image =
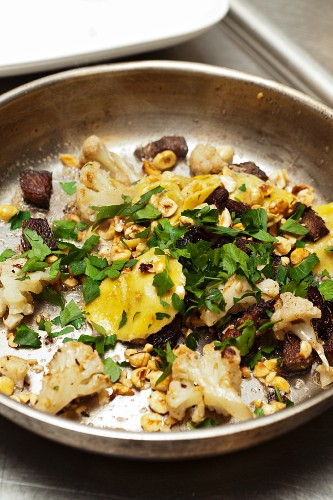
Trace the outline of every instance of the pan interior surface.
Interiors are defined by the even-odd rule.
[[[319,195],[317,202],[331,201],[332,177],[333,114],[331,110],[296,91],[275,83],[233,71],[195,64],[193,63],[153,62],[107,65],[69,71],[45,78],[11,91],[0,98],[0,128],[2,140],[2,179],[0,194],[2,203],[8,203],[17,192],[19,171],[28,168],[52,170],[54,179],[63,180],[63,166],[58,158],[60,153],[78,155],[84,139],[93,133],[104,138],[109,148],[135,164],[133,153],[137,146],[146,144],[165,135],[180,135],[186,138],[190,150],[198,143],[229,144],[234,147],[237,161],[255,161],[268,175],[279,169],[286,169],[292,181],[311,185]],[[1,414],[34,431],[54,440],[84,449],[112,455],[136,458],[179,458],[205,456],[232,451],[272,438],[301,424],[329,406],[333,389],[321,390],[309,377],[302,386],[296,378],[294,382],[296,406],[278,414],[248,422],[223,426],[216,429],[155,435],[138,433],[135,415],[146,402],[142,400],[130,401],[121,408],[123,413],[78,423],[72,423],[57,417],[50,417],[5,398],[0,397],[0,410]],[[61,191],[51,205],[50,217],[54,219],[64,205]],[[0,235],[3,246],[15,245],[15,239],[3,224]],[[52,355],[52,348],[43,348],[41,353],[33,352],[30,357],[40,356],[39,362],[45,365]],[[4,333],[0,341],[1,352],[7,355],[7,341]]]

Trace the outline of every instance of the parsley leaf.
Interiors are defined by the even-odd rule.
[[[256,331],[256,327],[253,321],[247,319],[243,324],[238,327],[238,330],[242,330],[241,335],[235,338],[230,337],[225,340],[221,342],[215,342],[215,346],[220,348],[222,351],[227,345],[232,345],[238,348],[241,356],[245,356],[249,352],[253,345],[255,338]]]
[[[14,255],[15,255],[15,251],[14,251],[10,249],[5,249],[0,255],[0,262],[4,262],[6,260],[10,258]]]
[[[247,361],[247,364],[252,370],[255,366],[261,359],[264,355],[273,353],[276,347],[276,344],[272,344],[274,345],[265,346],[259,349],[259,351]]]
[[[73,299],[72,299],[61,312],[60,315],[60,322],[62,327],[63,327],[76,321],[76,320],[80,320],[83,319],[83,314],[82,312]]]
[[[160,193],[165,190],[161,186],[157,186],[141,196],[138,202],[132,205],[127,199],[124,203],[119,205],[105,206],[92,206],[91,208],[97,212],[97,214],[93,228],[94,229],[99,225],[101,221],[107,218],[112,218],[116,216],[128,216],[130,220],[138,222],[147,221],[159,217],[160,213],[156,208],[151,205],[145,210],[146,206],[153,195]]]
[[[38,333],[33,330],[24,324],[20,324],[20,325],[16,327],[16,334],[14,338],[14,342],[23,348],[40,348],[42,344],[39,337]]]
[[[54,236],[58,239],[65,239],[72,240],[76,241],[78,239],[78,235],[79,231],[83,231],[83,230],[87,229],[88,225],[83,222],[78,222],[67,220],[54,220],[52,225],[52,229]]]
[[[83,296],[86,304],[90,303],[92,301],[100,295],[100,293],[99,282],[95,280],[88,276],[86,276],[82,289]]]
[[[108,376],[113,383],[117,382],[120,376],[122,371],[120,366],[110,358],[105,358],[107,359],[103,359],[104,367],[104,374]]]
[[[298,265],[289,269],[289,274],[292,280],[296,281],[298,283],[309,275],[314,267],[320,262],[319,259],[315,253],[311,254],[307,257]]]
[[[122,311],[122,315],[118,328],[118,330],[122,328],[122,327],[126,325],[127,321],[127,315],[125,310]]]
[[[162,272],[155,275],[153,280],[153,284],[156,288],[157,290],[157,294],[160,298],[162,296],[171,289],[174,285],[174,283],[170,277],[166,269],[165,268]]]
[[[170,315],[166,313],[162,312],[157,312],[155,316],[156,316],[156,320],[163,320],[165,318],[170,318]]]
[[[25,219],[26,220],[30,219],[30,211],[18,211],[10,220],[10,229],[13,230],[18,229],[22,227],[22,223]]]
[[[198,344],[199,335],[198,332],[193,331],[186,337],[185,342],[186,346],[190,349],[194,351],[196,351]]]
[[[38,293],[38,299],[40,299],[50,303],[59,307],[62,309],[65,307],[65,300],[63,294],[60,292],[55,291],[52,287],[45,287],[39,295]]]
[[[71,181],[67,182],[61,182],[59,183],[63,190],[69,195],[73,195],[76,191],[76,181]]]
[[[180,313],[184,316],[185,308],[184,300],[181,299],[178,294],[174,293],[172,295],[172,304],[174,308],[175,309]]]
[[[264,413],[262,408],[260,408],[256,407],[254,410],[254,414],[257,418],[265,416],[264,415]]]
[[[162,375],[158,378],[155,384],[155,386],[156,386],[164,380],[170,375],[172,371],[172,367],[173,363],[177,357],[173,352],[171,346],[169,342],[167,342],[166,346],[165,351],[159,348],[154,348],[155,352],[159,355],[161,359],[160,363],[160,367],[163,371]]]
[[[303,236],[307,234],[309,232],[307,228],[292,218],[289,218],[280,228],[281,231],[286,232],[292,233],[296,235]]]
[[[318,287],[318,288],[320,292],[323,296],[326,301],[333,301],[333,281],[331,280],[325,280],[327,281],[323,281]]]
[[[31,246],[31,250],[28,250],[27,254],[30,259],[35,258],[39,261],[44,261],[45,258],[52,253],[51,249],[45,244],[42,238],[38,235],[36,231],[26,228],[23,232]]]

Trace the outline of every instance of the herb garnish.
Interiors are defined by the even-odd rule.
[[[23,323],[16,327],[16,334],[14,338],[14,342],[23,348],[40,348],[42,344],[39,337],[38,333],[33,330]]]
[[[10,220],[10,229],[13,230],[18,229],[22,227],[22,223],[25,219],[26,220],[30,219],[30,211],[21,211],[19,210]]]
[[[76,191],[76,181],[70,181],[66,182],[59,182],[60,185],[65,192],[69,195],[73,195]]]

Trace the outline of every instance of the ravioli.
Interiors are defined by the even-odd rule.
[[[321,273],[326,269],[330,274],[333,273],[333,253],[324,249],[333,246],[333,237],[332,233],[333,229],[333,202],[330,203],[322,205],[314,206],[313,208],[316,213],[323,219],[326,225],[330,232],[325,236],[319,239],[318,241],[311,243],[310,242],[306,244],[306,248],[310,251],[316,253],[320,261],[313,270],[314,273]]]
[[[108,334],[117,334],[118,339],[124,341],[130,341],[134,339],[143,339],[160,330],[172,321],[178,312],[172,305],[172,294],[176,293],[182,300],[185,294],[185,277],[182,270],[182,266],[176,259],[170,258],[163,255],[156,255],[154,248],[141,255],[133,268],[127,272],[123,272],[117,279],[112,280],[107,278],[101,283],[99,296],[84,308],[89,313],[88,319],[104,327]],[[154,277],[159,273],[163,272],[167,267],[169,276],[174,284],[162,297],[158,296],[157,289],[153,283]],[[139,267],[143,264],[151,264],[150,270],[155,272],[144,271],[145,266]],[[163,307],[168,303],[169,307]]]

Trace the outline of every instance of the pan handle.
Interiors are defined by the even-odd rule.
[[[321,100],[328,105],[333,106],[333,77],[327,70],[305,51],[286,36],[266,18],[240,0],[231,0],[229,13],[222,22],[224,31],[259,63],[266,68],[275,79],[283,80],[287,83]]]

